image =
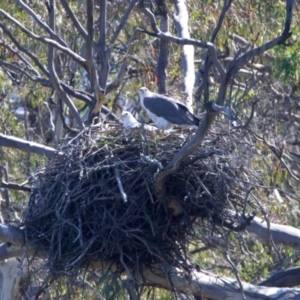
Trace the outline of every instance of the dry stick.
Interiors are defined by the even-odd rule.
[[[117,165],[115,165],[114,170],[116,178],[118,185],[122,198],[125,204],[126,202],[127,204],[127,196],[125,192],[124,191],[122,183],[120,177],[119,171],[117,167]]]
[[[75,105],[68,95],[65,92],[62,87],[59,79],[56,72],[54,64],[54,49],[53,45],[49,45],[48,50],[48,56],[47,58],[48,62],[48,66],[50,74],[50,78],[53,88],[55,89],[59,96],[65,103],[68,107],[70,111],[70,112],[76,121],[81,131],[85,128],[84,124],[81,118]],[[55,9],[54,2],[50,1],[52,9],[49,12],[49,21],[50,27],[54,32],[55,28]]]
[[[46,76],[49,76],[49,73],[37,57],[31,52],[24,47],[16,40],[14,36],[7,28],[7,27],[0,23],[0,27],[3,31],[11,40],[14,46],[16,46],[20,51],[24,53],[29,57],[30,57],[35,64]]]
[[[164,198],[166,193],[164,182],[165,182],[166,177],[175,172],[179,169],[180,163],[198,147],[202,142],[216,115],[216,113],[209,111],[207,111],[202,120],[199,127],[191,141],[185,145],[177,152],[173,158],[169,163],[165,169],[158,173],[155,177],[155,185],[157,196],[160,200],[160,201],[164,202]]]
[[[29,30],[21,23],[6,12],[4,10],[0,9],[0,15],[12,22],[23,32],[29,37],[42,42],[46,44],[51,45],[60,50],[69,56],[81,65],[81,66],[86,67],[86,60],[76,53],[71,50],[70,48],[62,46],[61,44],[52,39],[46,38],[42,36],[39,36]]]
[[[2,180],[0,183],[0,187],[9,189],[18,190],[29,192],[31,192],[31,188],[18,184],[14,183],[7,182]]]
[[[94,106],[93,110],[95,110],[95,106],[99,104],[99,108],[97,112],[91,111],[89,118],[89,123],[92,123],[92,114],[96,114],[101,108],[104,98],[105,92],[99,83],[98,71],[93,58],[94,26],[94,20],[93,16],[94,6],[94,2],[91,0],[87,0],[87,26],[86,47],[86,58],[89,75],[91,79],[91,84],[93,88],[95,95],[95,99]],[[105,35],[101,35],[102,31],[100,34],[100,40],[104,39],[104,46],[105,44]],[[103,5],[101,2],[101,10]],[[105,53],[105,47],[103,50]]]
[[[3,175],[6,182],[8,182],[8,177],[7,164],[6,162],[6,166],[2,165],[0,165],[1,174],[0,175],[1,175],[0,182],[0,186],[5,188],[2,191],[2,193],[5,199],[6,207],[9,208],[10,200],[9,194],[7,188],[1,185]]]
[[[10,136],[6,136],[0,133],[0,146],[18,149],[26,152],[33,153],[51,158],[55,156],[56,155],[62,155],[62,152],[59,151],[53,148],[46,146],[37,143],[24,140],[16,137]]]
[[[54,39],[62,45],[62,46],[67,47],[68,47],[67,43],[59,36],[44,22],[42,20],[34,11],[21,0],[16,0],[17,4],[19,5],[33,18],[40,28],[42,28],[47,32],[49,33],[50,37]]]
[[[239,68],[252,58],[257,55],[261,54],[279,44],[283,44],[291,35],[290,28],[292,17],[292,10],[294,2],[293,0],[287,0],[286,5],[286,18],[284,30],[280,36],[260,46],[249,51],[234,61],[233,61],[228,67],[226,72],[217,57],[214,44],[209,42],[204,42],[191,39],[187,39],[177,38],[169,34],[162,33],[156,26],[154,15],[147,9],[143,8],[143,12],[147,15],[150,20],[152,29],[155,33],[151,33],[141,29],[141,31],[160,38],[163,39],[167,39],[178,44],[190,44],[199,47],[209,49],[214,63],[220,74],[221,82],[218,95],[217,104],[221,106],[223,105],[228,84],[231,78],[235,75]],[[177,171],[180,166],[181,161],[193,152],[202,142],[207,131],[210,127],[215,118],[216,114],[212,114],[207,111],[193,139],[176,153],[174,157],[168,165],[166,169],[158,174],[155,179],[156,192],[159,199],[163,201],[166,192],[164,184],[165,178],[171,174]],[[230,1],[228,3],[230,6]]]
[[[232,268],[234,272],[235,276],[237,279],[240,289],[243,299],[246,299],[244,292],[242,283],[238,273],[238,271],[236,267],[232,261],[231,260],[228,250],[229,243],[228,234],[226,238],[226,244],[227,242],[225,253],[225,257],[227,261],[230,265]]]
[[[88,33],[86,31],[79,21],[75,15],[73,11],[70,7],[67,0],[60,0],[60,2],[64,8],[68,16],[72,21],[75,27],[81,35],[85,38],[87,38]]]
[[[5,43],[0,43],[1,46],[6,48],[7,49],[13,54],[18,57],[19,57],[20,61],[22,61],[25,65],[24,69],[26,69],[30,71],[35,73],[35,76],[38,76],[39,78],[40,74],[38,72],[30,63],[22,54],[23,53],[17,50],[16,50],[9,45],[8,45]],[[20,63],[21,62],[17,63],[20,64]]]

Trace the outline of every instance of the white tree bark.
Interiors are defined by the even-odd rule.
[[[194,55],[194,45],[183,45],[182,48],[183,83],[182,90],[186,96],[183,102],[191,109],[193,102],[193,89],[195,81]],[[190,38],[190,32],[189,34],[188,24],[189,18],[185,0],[173,0],[176,10],[176,15],[174,15],[174,21],[178,34],[179,38]]]
[[[300,299],[300,289],[292,288],[279,288],[258,286],[242,282],[243,291],[241,291],[237,280],[219,276],[202,271],[200,272],[194,271],[191,275],[177,270],[173,272],[169,272],[170,276],[170,280],[155,274],[147,269],[142,272],[147,285],[152,285],[167,289],[171,289],[170,282],[171,282],[176,291],[180,293],[189,294],[200,297],[203,299],[220,300],[235,300],[248,299],[246,300],[273,299]]]
[[[20,263],[14,258],[8,260],[0,262],[0,299],[3,300],[12,300],[21,299],[20,292],[20,282],[22,278],[22,273],[20,269]]]
[[[300,250],[300,230],[294,227],[272,223],[270,223],[270,228],[268,228],[268,223],[264,220],[256,216],[248,227],[246,228],[248,232],[255,235],[261,242],[266,243],[270,241],[271,236],[275,245],[283,244],[282,245],[288,246],[296,250]]]

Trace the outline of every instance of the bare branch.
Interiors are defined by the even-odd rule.
[[[36,77],[37,76],[41,76],[40,75],[38,72],[24,56],[18,51],[14,49],[9,45],[5,43],[0,43],[0,45],[4,47],[10,51],[12,53],[19,58],[21,62],[18,62],[18,65],[22,64],[23,61],[24,65],[24,69],[28,69],[27,70],[34,73]],[[1,27],[1,23],[0,25]]]
[[[67,1],[65,0],[60,0],[60,1],[66,12],[72,21],[75,27],[82,36],[86,39],[88,38],[88,34],[75,15],[69,6]]]
[[[184,103],[191,109],[193,102],[193,90],[195,82],[194,57],[194,49],[193,45],[184,45],[182,48],[182,52],[181,56],[183,73],[183,81],[182,90],[186,95]],[[188,23],[189,18],[185,0],[173,0],[176,10],[176,15],[174,15],[174,19],[176,28],[177,28],[178,36],[184,38],[190,38]]]
[[[58,94],[68,107],[69,108],[72,115],[75,119],[81,131],[85,128],[84,124],[80,116],[76,107],[73,102],[69,97],[64,91],[61,85],[55,69],[54,62],[54,49],[52,45],[49,45],[48,56],[48,66],[50,73],[50,77],[52,85],[54,88],[58,93]],[[49,20],[50,26],[54,31],[55,29],[55,14],[54,16],[55,9],[55,5],[53,0],[50,1],[52,8],[49,12]]]
[[[231,6],[232,2],[232,0],[225,0],[223,4],[222,10],[220,16],[218,20],[218,22],[212,33],[210,40],[210,42],[214,43],[215,40],[219,31],[220,31],[222,24],[225,18],[227,12]]]
[[[95,95],[95,101],[94,106],[98,103],[102,103],[104,99],[104,89],[101,89],[100,85],[99,84],[98,72],[93,59],[93,48],[94,26],[94,20],[93,16],[94,6],[94,1],[92,0],[87,0],[87,27],[88,33],[86,41],[86,58],[89,72],[91,79],[91,84],[93,88]],[[101,106],[100,106],[98,111],[100,110]],[[96,114],[95,110],[93,113]],[[91,117],[89,121],[91,122]],[[102,3],[101,6],[102,8]]]
[[[191,294],[202,299],[210,299],[214,300],[225,299],[243,299],[239,285],[236,280],[218,276],[202,270],[200,272],[194,271],[190,273],[184,272],[177,270],[170,270],[168,273],[170,278],[167,278],[162,275],[162,271],[150,269],[144,269],[142,275],[140,282],[150,286],[158,286],[166,289],[170,289],[170,282],[172,282],[172,286],[178,293]],[[294,288],[269,288],[261,286],[257,286],[243,282],[241,282],[244,294],[247,300],[253,300],[266,299],[266,294],[269,299],[279,300],[288,299],[299,299],[300,289]]]
[[[18,184],[4,181],[2,181],[4,180],[0,181],[0,187],[9,189],[18,190],[29,192],[31,191],[31,188]]]
[[[98,96],[96,90],[95,93],[96,97],[96,101],[94,106],[92,110],[92,114],[95,115],[100,111],[104,101],[109,70],[109,64],[110,54],[106,47],[106,36],[107,14],[107,0],[102,0],[100,7],[100,26],[99,24],[100,37],[98,45],[97,54],[99,58],[101,68],[99,74],[99,82],[100,90]],[[87,3],[92,2],[92,0],[88,0]]]
[[[250,225],[246,228],[248,232],[254,234],[260,241],[265,242],[269,241],[270,234],[276,246],[277,245],[285,245],[292,248],[296,250],[300,250],[300,230],[296,228],[290,226],[271,223],[269,227],[268,226],[267,221],[262,219],[258,217],[254,217]]]
[[[202,143],[207,132],[216,117],[216,113],[212,112],[209,107],[207,111],[203,116],[202,120],[193,138],[176,153],[173,158],[168,164],[166,168],[161,171],[156,175],[155,182],[156,193],[158,198],[163,202],[165,201],[164,197],[165,197],[166,192],[164,183],[167,176],[177,171],[180,167],[181,162],[185,159]]]
[[[247,62],[255,56],[257,56],[272,48],[277,45],[283,44],[285,43],[287,39],[289,39],[292,33],[290,30],[291,23],[292,19],[292,14],[294,2],[294,0],[287,0],[286,3],[286,14],[285,25],[282,34],[276,38],[266,43],[247,52],[228,66],[226,76],[226,82],[230,80],[230,78],[234,76],[242,65],[246,64]]]
[[[300,267],[295,267],[286,270],[280,271],[278,272],[259,284],[260,286],[273,287],[292,287],[300,285]]]
[[[20,28],[22,32],[23,32],[30,37],[36,40],[38,40],[46,44],[54,46],[54,47],[68,55],[82,66],[86,68],[86,60],[84,59],[76,53],[74,52],[69,48],[63,46],[55,41],[51,39],[42,37],[35,34],[27,29],[18,21],[12,17],[7,13],[1,9],[0,10],[0,14],[12,22],[18,27]]]
[[[34,62],[40,69],[45,75],[49,76],[49,73],[40,62],[40,61],[33,53],[29,51],[24,47],[16,40],[12,34],[6,27],[6,26],[1,23],[0,24],[0,28],[2,28],[3,32],[10,38],[13,43],[18,49],[24,53],[34,61]]]
[[[166,40],[160,40],[160,46],[159,55],[157,63],[157,74],[158,80],[157,84],[158,88],[158,92],[161,94],[166,94],[167,92],[167,69],[169,62],[169,46],[170,42]],[[162,32],[168,32],[169,30],[169,21],[166,4],[163,1],[158,7],[158,13],[160,17],[160,28]]]
[[[50,37],[58,42],[63,46],[67,48],[69,48],[68,47],[67,43],[63,40],[62,40],[60,36],[59,36],[45,23],[38,17],[34,11],[21,0],[16,0],[17,4],[23,8],[35,21],[37,24],[47,32],[49,33]]]
[[[24,140],[16,137],[3,135],[4,134],[0,134],[0,145],[4,147],[6,147],[18,149],[26,152],[33,153],[44,156],[49,158],[53,157],[58,154],[59,155],[63,154],[57,150],[53,148],[42,145],[37,143]]]
[[[169,33],[164,33],[159,31],[158,33],[152,33],[142,29],[137,29],[141,32],[167,40],[175,43],[181,45],[193,45],[200,48],[209,49],[211,55],[214,63],[215,63],[216,67],[220,73],[220,74],[223,78],[225,75],[225,71],[222,65],[217,56],[216,50],[215,49],[214,44],[213,44],[209,42],[205,42],[193,39],[183,38],[178,38],[173,36]]]
[[[108,47],[109,48],[108,52],[110,52],[121,31],[124,26],[126,23],[132,10],[134,6],[138,0],[131,0],[130,4],[129,5],[115,31],[113,36],[112,37]]]
[[[126,73],[128,65],[127,58],[128,55],[131,54],[133,48],[133,44],[136,34],[137,30],[135,29],[127,45],[127,51],[125,59],[120,68],[119,72],[111,82],[107,83],[106,88],[106,94],[110,93],[111,91],[121,85],[122,82]]]

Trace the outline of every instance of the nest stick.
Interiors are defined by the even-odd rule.
[[[116,165],[115,165],[114,169],[116,178],[118,185],[122,198],[125,204],[126,202],[127,204],[127,195],[124,191],[122,183],[120,177],[119,171]]]

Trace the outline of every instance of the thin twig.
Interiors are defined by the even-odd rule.
[[[120,177],[119,171],[117,165],[115,165],[114,169],[116,178],[118,185],[121,195],[122,199],[123,199],[124,203],[127,203],[128,199],[127,201],[127,196],[125,192],[124,191],[122,183]]]

